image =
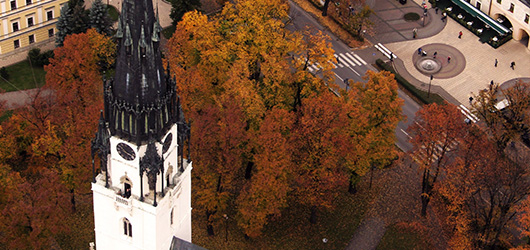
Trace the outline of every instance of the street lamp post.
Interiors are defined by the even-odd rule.
[[[228,218],[227,214],[223,214],[223,218],[225,219],[225,242],[229,241],[228,240]]]
[[[430,98],[430,95],[431,83],[433,79],[433,75],[430,75],[430,78],[428,92],[428,98]]]
[[[425,21],[427,13],[427,8],[425,4],[423,7],[424,10],[422,19],[423,21],[422,27],[423,26],[424,28],[425,24]]]

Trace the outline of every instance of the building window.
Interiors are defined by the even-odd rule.
[[[13,32],[15,32],[19,30],[19,27],[18,22],[13,22],[12,24]]]
[[[497,0],[497,3],[500,4],[502,3],[502,0]]]
[[[481,8],[481,2],[477,2],[476,5],[476,7],[479,11]]]
[[[18,39],[14,41],[14,48],[16,49],[20,47],[20,42]]]
[[[129,236],[127,237],[132,237],[132,225],[129,221],[128,219],[124,218],[123,221],[124,231],[124,235]]]
[[[527,14],[525,14],[525,17],[524,22],[528,24],[529,22],[530,16]]]
[[[32,0],[26,0],[26,5],[31,5],[32,4]]]
[[[53,37],[54,35],[54,29],[53,28],[48,30],[48,35],[49,37]]]
[[[18,9],[17,8],[16,0],[11,0],[10,3],[11,7],[11,11],[12,10]]]
[[[34,21],[33,17],[28,17],[27,20],[27,26],[30,27],[34,25]]]
[[[47,20],[49,21],[53,19],[54,18],[53,14],[53,10],[49,10],[45,13],[47,13]]]
[[[29,44],[33,44],[35,41],[35,34],[34,36],[33,34],[29,36],[28,39],[29,40]]]
[[[509,10],[512,14],[514,11],[514,4],[512,3],[510,3],[510,7]]]

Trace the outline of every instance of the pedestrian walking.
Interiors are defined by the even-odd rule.
[[[336,56],[337,65],[341,63],[340,62],[339,56]]]
[[[513,70],[514,70],[515,64],[515,63],[513,60],[510,65],[510,66],[512,69]]]
[[[427,56],[427,51],[423,50],[422,52],[422,56]]]
[[[463,34],[462,30],[461,32],[460,30],[458,37],[460,40]]]
[[[393,61],[393,56],[394,58],[393,52],[390,52],[390,61]]]
[[[447,19],[447,14],[448,13],[444,12],[443,11],[441,20],[444,22],[445,22],[446,17]]]
[[[422,47],[418,48],[418,55],[421,55],[422,53],[422,48],[420,48]]]
[[[417,34],[417,28],[414,28],[413,31],[413,38],[416,38]]]
[[[451,57],[449,55],[447,58],[447,62],[450,63]]]
[[[436,7],[435,8],[435,14],[437,14],[438,13],[438,9],[440,8]]]
[[[437,54],[436,50],[433,54],[433,58],[436,58]]]
[[[491,80],[489,88],[491,92],[492,91],[494,82],[495,81]]]
[[[498,63],[498,61],[499,60],[495,59],[495,63],[494,66],[497,67]]]
[[[469,98],[470,105],[471,104],[474,98],[471,96]]]

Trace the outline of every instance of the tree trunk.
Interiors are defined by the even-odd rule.
[[[75,214],[76,210],[76,206],[75,195],[74,189],[71,189],[70,191],[71,195],[71,200],[72,210]]]
[[[349,183],[348,192],[351,194],[356,194],[357,190],[356,182],[355,184],[351,179]]]
[[[208,210],[206,211],[207,223],[206,221],[207,225],[207,232],[209,236],[213,236],[215,235],[214,232],[213,224],[210,222],[210,218],[214,213],[215,215],[215,211],[213,212],[212,212]]]
[[[250,163],[249,161],[246,167],[245,174],[245,179],[249,180],[250,178],[251,180],[252,172],[252,171],[254,164],[251,160]]]
[[[310,223],[312,224],[316,224],[317,222],[317,208],[316,206],[312,206],[311,208],[310,219]]]
[[[357,185],[359,177],[358,176],[356,173],[352,172],[350,177],[348,191],[351,194],[356,194],[357,190]]]
[[[426,216],[427,211],[427,207],[430,200],[429,195],[428,195],[424,193],[423,193],[421,197],[422,205],[421,212],[421,216],[424,217]]]
[[[325,0],[325,1],[322,11],[322,16],[327,16],[327,11],[329,6],[330,0]]]

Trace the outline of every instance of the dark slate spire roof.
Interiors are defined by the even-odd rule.
[[[161,28],[157,15],[154,14],[152,0],[124,0],[116,34],[118,44],[115,77],[106,82],[105,91],[105,114],[111,133],[124,139],[138,144],[147,143],[151,134],[157,141],[179,118],[175,81],[169,78],[165,73],[162,62],[159,40]]]
[[[148,0],[127,0],[123,2],[123,8],[120,20],[119,20],[121,28],[125,28],[124,36],[119,39],[118,52],[116,64],[116,72],[114,86],[116,97],[131,103],[138,102],[146,104],[155,102],[160,96],[166,94],[166,87],[164,83],[164,69],[162,64],[161,55],[158,49],[159,45],[158,41],[152,41],[153,33],[157,34],[159,31],[153,9],[152,2]]]

